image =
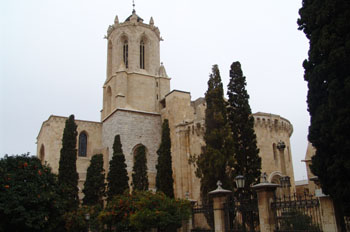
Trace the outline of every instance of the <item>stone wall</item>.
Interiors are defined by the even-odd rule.
[[[122,109],[118,109],[103,122],[102,131],[102,137],[103,145],[108,152],[110,161],[113,154],[113,144],[115,135],[120,134],[123,152],[125,156],[130,183],[132,179],[131,178],[134,161],[134,154],[135,148],[141,144],[146,147],[147,161],[149,184],[149,189],[155,189],[156,166],[157,162],[157,151],[159,147],[161,139],[161,118],[159,114],[128,110]]]
[[[202,117],[204,114],[205,104],[202,99],[191,103],[191,95],[187,92],[174,90],[167,95],[165,99],[165,107],[162,111],[162,119],[166,118],[169,120],[169,124],[171,136],[172,147],[171,149],[172,155],[175,197],[185,198],[187,192],[190,199],[200,200],[200,180],[195,175],[195,166],[189,162],[190,156],[198,156],[201,152],[201,148],[204,144],[203,138],[204,134],[204,122]]]
[[[308,187],[311,194],[315,194],[315,189],[319,189],[318,188],[315,183],[316,182],[309,180],[315,178],[315,176],[311,171],[310,166],[312,163],[312,158],[315,154],[316,153],[316,149],[314,148],[310,142],[309,141],[308,145],[304,162],[305,162],[306,166],[308,182]]]
[[[48,163],[52,169],[53,173],[58,173],[60,155],[60,151],[62,147],[62,140],[63,132],[67,118],[68,117],[55,116],[51,115],[48,120],[43,123],[41,129],[37,138],[37,157],[42,160],[43,163]],[[101,140],[102,124],[98,122],[85,121],[81,120],[75,120],[77,127],[78,136],[77,137],[77,149],[78,151],[79,134],[84,131],[87,135],[87,157],[77,157],[77,171],[79,175],[79,187],[81,191],[86,178],[86,173],[88,165],[89,167],[91,157],[95,154],[102,153],[102,142]],[[105,167],[108,160],[106,156],[104,156]]]
[[[278,115],[263,113],[259,112],[254,114],[253,115],[255,120],[254,127],[255,132],[257,137],[257,144],[260,151],[259,154],[262,159],[262,172],[266,172],[269,176],[269,180],[275,183],[279,183],[279,176],[289,175],[292,187],[291,188],[292,192],[295,192],[294,175],[290,140],[293,130],[292,124],[286,119]],[[281,150],[277,148],[279,142],[283,142],[285,144],[285,148]]]

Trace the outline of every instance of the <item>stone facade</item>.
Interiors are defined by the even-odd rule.
[[[41,129],[37,138],[37,156],[41,159],[42,163],[46,163],[50,165],[54,174],[58,172],[59,163],[60,155],[60,151],[62,146],[62,142],[63,132],[67,118],[68,117],[64,117],[51,115],[47,121],[43,122]],[[85,181],[87,169],[90,163],[90,159],[94,154],[103,153],[102,148],[102,142],[101,138],[102,124],[98,122],[85,121],[81,120],[76,120],[78,136],[83,132],[87,134],[87,152],[85,157],[77,156],[77,171],[79,175],[79,187],[81,191],[83,189],[83,185]],[[107,157],[104,155],[105,164],[104,162],[105,169],[107,167],[106,163]],[[77,145],[77,151],[78,149],[78,143]]]
[[[257,145],[259,149],[259,154],[262,159],[262,172],[266,172],[268,175],[268,182],[279,184],[279,178],[283,176],[290,176],[291,188],[293,192],[295,191],[294,176],[290,141],[290,137],[293,131],[293,127],[291,123],[286,119],[278,115],[264,113],[258,112],[253,115],[255,120],[254,127],[255,132],[257,136]]]
[[[159,112],[159,102],[170,90],[170,79],[167,75],[164,67],[160,62],[160,48],[159,44],[161,40],[159,29],[155,26],[152,18],[149,24],[145,24],[142,19],[134,12],[131,16],[127,18],[125,22],[119,23],[118,17],[116,17],[114,24],[109,27],[107,38],[108,42],[107,59],[107,76],[103,88],[103,108],[101,112],[101,120],[103,120],[118,108],[123,108],[149,112]]]
[[[307,176],[308,183],[307,188],[310,193],[311,194],[315,194],[315,190],[318,188],[313,180],[313,179],[317,178],[311,171],[310,166],[312,163],[312,156],[314,156],[316,151],[316,150],[309,141],[307,148],[306,154],[305,156],[305,160],[303,160],[305,163],[306,164]]]
[[[173,172],[175,184],[175,195],[178,197],[185,197],[186,193],[192,199],[199,199],[200,195],[200,189],[199,180],[195,174],[195,168],[189,161],[190,156],[196,156],[201,153],[201,149],[205,144],[203,138],[205,129],[204,124],[205,101],[202,97],[191,103],[191,98],[190,93],[176,90],[174,90],[168,94],[163,101],[164,107],[161,112],[162,114],[162,118],[166,118],[169,120],[169,124],[171,136],[172,148],[171,147],[173,166]]]
[[[159,148],[161,137],[161,118],[159,114],[143,112],[130,111],[122,109],[118,109],[103,122],[102,131],[102,137],[103,145],[106,149],[109,157],[108,162],[113,154],[113,144],[115,135],[120,134],[123,152],[125,156],[130,183],[131,183],[131,177],[134,160],[135,151],[138,146],[143,145],[146,147],[146,151],[149,185],[149,189],[155,190],[156,164],[157,164],[157,149]]]
[[[96,153],[104,153],[104,168],[108,172],[108,163],[113,153],[112,147],[115,135],[120,134],[130,180],[132,172],[134,151],[141,144],[145,146],[147,151],[147,161],[150,189],[155,189],[155,181],[157,158],[157,151],[161,138],[161,125],[164,118],[169,120],[172,145],[171,149],[175,196],[182,198],[186,196],[197,201],[200,197],[200,181],[195,175],[195,167],[189,163],[189,157],[200,155],[204,142],[206,102],[203,97],[192,102],[190,93],[177,90],[170,91],[170,80],[160,59],[160,53],[159,44],[161,40],[159,29],[154,26],[154,22],[151,17],[149,24],[145,24],[142,19],[134,13],[122,23],[116,16],[114,24],[109,27],[107,37],[107,76],[103,88],[103,107],[101,111],[101,122],[91,122],[76,120],[79,134],[84,131],[88,136],[87,157],[78,157],[77,167],[80,178],[80,187],[85,180],[85,175],[91,156]],[[262,113],[255,113],[254,117],[258,145],[262,159],[262,171],[267,173],[271,182],[279,183],[279,177],[289,175],[293,185],[294,177],[291,158],[290,139],[293,129],[289,121],[277,115]],[[50,164],[54,172],[57,172],[62,136],[66,118],[57,116],[52,116],[43,123],[37,139],[38,145],[37,154],[40,159]],[[277,147],[283,141],[284,148]]]

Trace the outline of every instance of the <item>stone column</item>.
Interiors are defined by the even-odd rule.
[[[322,189],[316,189],[315,191],[315,195],[319,198],[320,204],[321,216],[322,228],[324,232],[338,232],[337,224],[336,221],[335,212],[334,208],[333,201],[330,197],[324,194],[323,195]]]
[[[193,219],[193,214],[192,214],[187,223],[187,227],[186,230],[183,231],[190,232],[193,228],[194,230],[193,226],[193,222],[194,218]],[[186,193],[186,197],[188,201],[189,200],[191,204],[192,209],[193,209],[195,205],[197,202],[197,201],[192,199],[188,199],[188,195],[190,194],[187,195]]]
[[[232,191],[223,189],[221,186],[222,185],[220,181],[218,181],[217,185],[218,185],[217,189],[213,191],[209,192],[209,194],[213,199],[214,220],[214,231],[217,232],[221,232],[225,231],[225,217],[224,204],[227,200],[227,196],[232,193]]]
[[[273,232],[275,228],[275,222],[274,213],[271,208],[271,203],[273,200],[274,196],[274,192],[279,185],[271,183],[262,183],[252,186],[252,188],[256,190],[258,199],[259,218],[260,226],[260,232]]]

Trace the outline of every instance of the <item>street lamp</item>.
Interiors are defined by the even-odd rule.
[[[245,177],[243,175],[240,175],[236,176],[234,180],[235,180],[236,185],[238,189],[243,189],[245,186]]]
[[[246,231],[245,223],[246,216],[244,208],[244,196],[243,192],[245,185],[245,177],[243,175],[239,175],[234,178],[236,185],[236,186],[240,193],[238,195],[238,200],[240,204],[239,208],[241,212],[242,216],[242,224],[243,228],[242,228],[244,232]]]
[[[90,214],[89,213],[85,213],[84,217],[85,215],[85,219],[87,222],[87,232],[89,232],[90,231],[89,226]]]

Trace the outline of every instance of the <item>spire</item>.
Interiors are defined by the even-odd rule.
[[[117,14],[114,21],[114,22],[115,25],[119,24],[119,20]]]
[[[159,73],[158,73],[160,77],[168,77],[167,73],[166,72],[165,68],[163,64],[163,63],[162,61],[159,69]]]

